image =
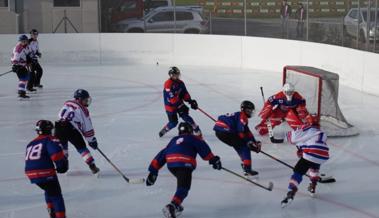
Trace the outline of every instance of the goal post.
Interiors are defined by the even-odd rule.
[[[307,108],[310,113],[319,115],[321,128],[330,136],[351,136],[359,134],[358,130],[346,120],[338,104],[339,84],[339,75],[335,73],[312,67],[306,66],[285,66],[283,69],[283,84],[288,82],[294,85],[297,92],[305,98]]]

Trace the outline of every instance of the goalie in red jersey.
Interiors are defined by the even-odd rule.
[[[310,116],[306,108],[306,102],[304,98],[297,92],[295,90],[294,86],[290,83],[285,83],[281,91],[274,95],[268,98],[259,114],[262,120],[255,128],[260,135],[265,135],[269,132],[269,128],[273,128],[278,125],[280,125],[285,120],[291,128],[295,129],[304,123],[303,120]],[[271,125],[271,127],[268,127],[268,124]]]

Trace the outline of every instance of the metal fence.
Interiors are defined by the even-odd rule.
[[[24,12],[18,14],[25,25],[24,30],[35,28],[45,32],[145,32],[164,33],[168,32],[251,36],[279,38],[308,41],[342,46],[374,52],[378,52],[377,40],[379,40],[378,7],[378,0],[242,0],[89,0],[51,1],[37,0],[33,1],[17,0],[19,2],[24,2]],[[8,1],[0,1],[0,16],[5,20],[13,20],[13,15],[6,10]],[[1,26],[0,32],[8,33],[16,28],[10,26],[14,24],[4,22]],[[70,7],[60,6],[71,3]],[[8,0],[12,3],[16,0]]]

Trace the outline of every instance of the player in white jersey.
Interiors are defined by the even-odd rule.
[[[319,122],[319,118],[313,115],[307,118],[307,124],[298,129],[292,131],[287,133],[287,141],[292,144],[296,145],[298,149],[298,155],[300,159],[295,166],[293,175],[291,177],[288,188],[288,192],[286,196],[281,203],[283,208],[293,200],[298,189],[298,185],[301,183],[303,175],[305,175],[309,170],[309,174],[311,182],[309,185],[308,190],[314,197],[317,183],[320,179],[319,174],[319,170],[321,165],[329,159],[329,149],[326,143],[327,137],[325,133],[320,129]]]
[[[37,30],[33,28],[30,32],[29,46],[30,50],[31,64],[31,68],[30,79],[28,85],[28,90],[33,89],[33,87],[41,88],[43,87],[41,84],[41,79],[43,74],[43,70],[40,64],[39,63],[38,58],[39,58],[43,57],[39,49],[39,43],[37,39],[39,34]]]
[[[64,148],[65,154],[68,155],[68,142],[74,145],[76,149],[81,155],[85,162],[87,163],[93,174],[99,173],[99,168],[95,165],[95,161],[86,145],[83,136],[91,147],[96,150],[98,146],[91,120],[89,112],[87,108],[91,102],[91,98],[88,92],[82,89],[77,89],[74,94],[74,99],[66,101],[63,106],[59,113],[59,121],[56,122],[55,127],[55,135],[61,142]]]
[[[14,48],[12,54],[11,59],[12,67],[12,71],[16,73],[19,80],[18,87],[18,93],[20,98],[29,98],[29,97],[26,93],[26,88],[28,81],[29,78],[27,66],[30,60],[29,56],[30,52],[28,45],[28,39],[26,35],[20,35],[18,39],[19,42],[17,44]]]

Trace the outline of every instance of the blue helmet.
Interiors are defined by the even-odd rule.
[[[28,39],[29,38],[25,35],[20,35],[18,39],[18,41],[27,41]]]
[[[83,99],[81,100],[85,99],[90,98],[89,92],[83,89],[79,89],[75,91],[74,96],[75,99]]]

